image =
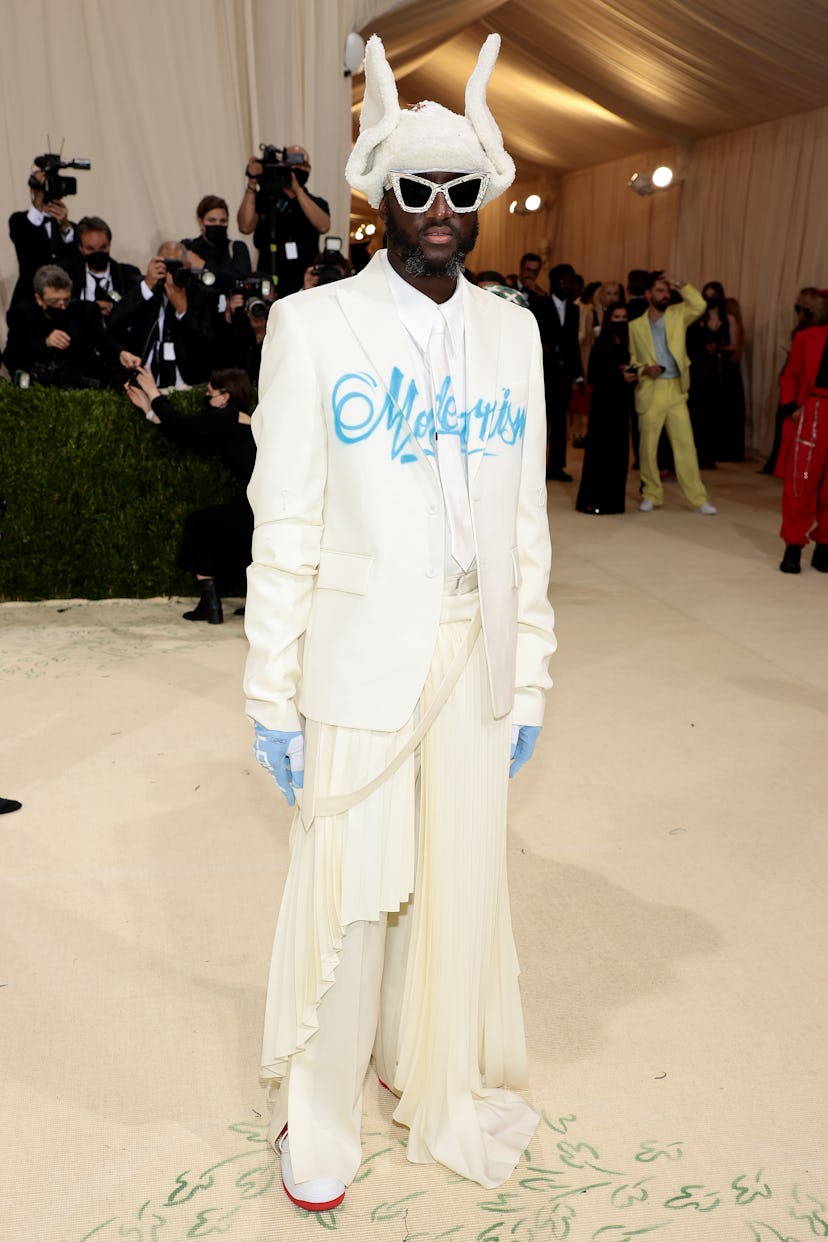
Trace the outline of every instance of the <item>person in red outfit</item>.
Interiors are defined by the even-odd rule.
[[[816,570],[828,573],[828,289],[820,291],[817,324],[794,335],[789,358],[780,378],[780,406],[787,415],[776,474],[784,479],[781,536],[786,546],[780,568],[783,573],[800,574],[801,550],[813,536],[816,541],[811,563]]]

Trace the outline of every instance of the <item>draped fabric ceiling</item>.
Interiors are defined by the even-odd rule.
[[[464,86],[484,38],[494,30],[502,36],[502,51],[490,87],[490,103],[523,180],[564,173],[658,147],[691,144],[697,140],[828,105],[828,7],[823,0],[728,0],[727,4],[698,0],[693,6],[673,0],[479,0],[418,0],[367,24],[362,34],[379,33],[395,71],[402,99],[409,103],[431,98],[462,111]]]
[[[801,285],[828,285],[828,9],[825,0],[729,0],[728,4],[661,0],[420,0],[386,11],[362,29],[382,36],[404,105],[430,98],[462,112],[464,88],[483,40],[493,30],[502,36],[501,54],[489,87],[489,102],[518,168],[515,189],[484,210],[473,266],[513,272],[523,250],[537,250],[547,262],[571,261],[586,279],[623,279],[631,267],[669,267],[697,284],[717,278],[740,300],[748,336],[744,370],[751,399],[747,443],[764,452],[772,439],[777,377],[790,338],[793,301]],[[626,187],[633,171],[649,172],[664,161],[677,171],[677,185],[641,198]],[[533,216],[509,215],[507,204],[531,191],[540,192],[544,207]],[[368,220],[374,213],[354,197],[354,216]],[[354,81],[354,124],[357,120],[363,81]]]

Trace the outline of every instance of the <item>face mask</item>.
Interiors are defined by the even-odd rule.
[[[228,227],[225,225],[215,225],[211,224],[204,227],[205,240],[211,245],[217,247],[223,247],[227,245],[228,237]]]
[[[62,328],[66,322],[68,317],[68,311],[66,308],[52,307],[48,307],[46,311],[48,318],[52,322],[58,327]]]
[[[108,252],[100,251],[86,254],[86,264],[92,272],[103,272],[107,269],[110,259]]]
[[[717,305],[720,300],[715,296],[705,296],[705,301],[708,307],[713,307]]]
[[[309,172],[306,170],[299,169],[295,171],[296,180],[300,186],[305,186],[309,177]]]

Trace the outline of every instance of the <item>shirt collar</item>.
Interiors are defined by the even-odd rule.
[[[47,218],[46,214],[32,205],[27,212],[27,217],[32,224],[37,227],[41,226]]]
[[[440,315],[445,320],[449,352],[455,357],[460,356],[463,348],[464,330],[462,277],[458,278],[457,285],[449,301],[439,305],[402,278],[390,264],[386,250],[381,250],[379,254],[402,322],[420,349],[425,353],[431,332]]]

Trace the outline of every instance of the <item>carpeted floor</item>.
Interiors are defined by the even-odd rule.
[[[335,1233],[347,1241],[625,1242],[652,1234],[673,1242],[803,1242],[828,1235],[826,833],[825,757],[828,752],[827,578],[806,565],[799,579],[779,574],[778,485],[746,463],[707,475],[719,518],[684,511],[673,483],[660,513],[638,514],[631,475],[628,514],[604,518],[574,513],[574,487],[549,488],[559,645],[546,724],[535,759],[513,784],[510,814],[511,880],[535,1102],[545,1118],[513,1180],[495,1193],[405,1160],[404,1135],[391,1121],[392,1101],[370,1075],[365,1097],[364,1164],[341,1209],[315,1219],[289,1205],[264,1138],[263,1097],[256,1078],[264,980],[286,859],[288,812],[252,757],[239,686],[245,646],[238,618],[219,628],[182,623],[183,601],[68,601],[0,606],[3,722],[0,794],[23,799],[23,810],[0,818],[2,957],[0,976],[4,1239],[13,1242],[183,1242],[187,1239],[278,1242]]]

